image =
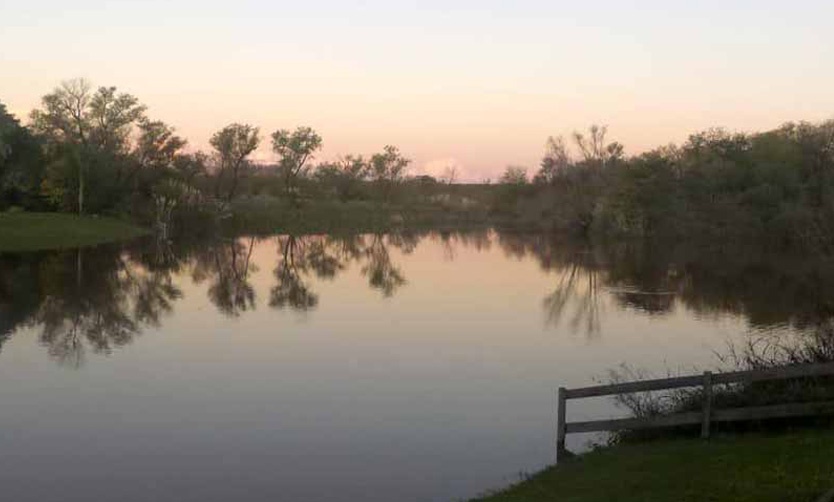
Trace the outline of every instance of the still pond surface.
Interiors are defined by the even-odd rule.
[[[19,502],[112,500],[129,501],[447,501],[465,499],[504,485],[554,462],[555,388],[592,385],[622,364],[661,375],[715,368],[726,346],[795,331],[820,317],[828,281],[817,272],[735,252],[705,253],[660,246],[577,247],[547,236],[483,231],[350,236],[279,236],[177,245],[152,241],[66,251],[0,255],[0,482],[5,498]],[[624,415],[605,398],[570,403],[569,420]],[[569,448],[582,449],[589,437],[569,437]]]

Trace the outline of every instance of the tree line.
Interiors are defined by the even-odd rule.
[[[691,135],[682,145],[667,145],[638,155],[626,155],[623,145],[607,138],[607,127],[593,126],[568,138],[550,137],[539,166],[530,178],[525,167],[509,166],[495,185],[453,185],[456,175],[453,169],[442,179],[407,175],[411,161],[393,145],[369,156],[345,155],[334,161],[314,162],[322,147],[322,137],[310,127],[276,130],[265,139],[257,126],[231,123],[211,136],[209,152],[192,151],[171,126],[148,117],[146,107],[135,97],[111,87],[94,88],[83,79],[64,82],[42,98],[40,107],[32,112],[25,126],[0,104],[0,210],[15,208],[126,216],[138,222],[166,228],[173,221],[220,220],[234,212],[269,216],[305,201],[372,201],[378,205],[350,213],[358,218],[373,212],[386,220],[391,215],[377,209],[416,200],[422,205],[412,212],[427,221],[464,222],[503,224],[585,235],[628,236],[673,236],[691,239],[765,241],[769,244],[831,250],[834,240],[834,121],[788,123],[773,130],[753,134],[712,129]],[[276,161],[257,165],[251,156],[267,138]],[[261,197],[258,204],[241,204],[240,199]],[[276,220],[263,218],[266,227],[275,228]],[[339,211],[331,205],[321,205],[320,210]]]
[[[315,166],[311,162],[322,146],[322,137],[311,128],[279,129],[270,135],[272,150],[277,160],[273,166],[256,166],[251,157],[263,140],[260,129],[254,125],[233,123],[214,133],[210,140],[211,152],[187,151],[187,142],[168,124],[148,117],[146,107],[133,95],[120,92],[114,87],[93,88],[87,81],[78,79],[64,82],[42,98],[40,107],[31,113],[29,125],[24,125],[0,103],[0,210],[17,207],[27,210],[53,210],[83,214],[110,214],[125,215],[144,223],[155,222],[165,225],[175,211],[192,210],[222,212],[239,195],[245,179],[258,171],[274,173],[281,181],[283,197],[298,198],[300,179],[313,178],[327,185],[343,200],[363,196],[390,201],[397,186],[404,181],[410,161],[394,146],[386,146],[383,151],[370,156],[348,155],[334,162],[322,162]],[[359,189],[360,185],[371,185],[370,189]]]
[[[668,145],[635,156],[625,156],[622,144],[608,141],[606,127],[593,126],[585,133],[574,133],[570,140],[559,137],[549,139],[539,168],[530,180],[524,168],[508,167],[501,178],[502,192],[493,210],[522,223],[532,223],[555,230],[584,234],[602,234],[610,236],[662,236],[673,235],[716,240],[765,240],[775,245],[796,246],[830,249],[834,241],[834,119],[820,123],[787,123],[776,129],[759,133],[744,133],[713,129],[691,135],[682,145]]]

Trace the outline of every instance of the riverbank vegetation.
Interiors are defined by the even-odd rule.
[[[834,487],[834,457],[830,453],[834,447],[834,432],[829,431],[797,431],[780,435],[755,434],[740,436],[715,438],[711,440],[683,439],[660,441],[598,449],[550,468],[504,491],[478,499],[472,502],[600,502],[614,500],[628,502],[806,502],[815,500]]]
[[[769,132],[745,133],[713,129],[693,134],[683,144],[666,146],[636,155],[626,155],[624,145],[608,139],[606,127],[594,126],[569,138],[548,138],[544,155],[535,173],[514,165],[493,183],[460,184],[453,168],[440,178],[410,175],[411,160],[392,144],[366,155],[348,152],[331,160],[316,159],[325,140],[311,128],[280,129],[265,135],[256,125],[232,123],[212,135],[208,152],[194,151],[172,127],[152,118],[137,98],[110,86],[96,89],[83,80],[71,80],[45,95],[26,126],[0,106],[0,212],[9,208],[115,216],[167,232],[218,231],[267,233],[303,229],[318,231],[349,226],[353,230],[396,228],[403,225],[451,227],[485,225],[542,230],[581,236],[656,238],[718,242],[750,242],[828,252],[834,245],[834,121],[819,123],[789,123]],[[274,162],[254,163],[251,155],[268,139]]]
[[[585,134],[575,132],[570,142],[562,138],[550,138],[539,169],[530,182],[523,170],[509,167],[502,178],[503,193],[496,210],[524,226],[584,235],[594,234],[612,237],[652,237],[661,236],[714,242],[751,241],[786,247],[796,246],[806,250],[831,250],[834,240],[834,120],[821,123],[788,123],[774,130],[758,133],[744,133],[713,129],[691,135],[681,146],[669,145],[636,156],[625,156],[622,144],[607,141],[607,128],[594,126]]]
[[[192,151],[171,126],[151,118],[137,98],[112,87],[94,88],[83,79],[65,82],[43,97],[41,106],[32,112],[26,126],[0,106],[0,212],[9,209],[112,216],[156,229],[164,234],[212,232],[271,233],[285,231],[362,230],[434,225],[439,227],[486,224],[488,201],[482,190],[468,188],[428,176],[408,176],[411,161],[392,144],[369,156],[347,154],[332,161],[313,162],[324,140],[312,128],[280,129],[269,135],[275,160],[272,164],[257,164],[250,158],[263,141],[262,132],[255,125],[232,123],[217,131],[210,139],[211,152]]]

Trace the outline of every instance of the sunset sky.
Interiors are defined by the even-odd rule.
[[[566,134],[595,122],[609,125],[610,137],[624,143],[629,154],[685,138],[689,133],[712,126],[749,130],[771,128],[789,120],[820,120],[834,117],[834,1],[568,1],[318,1],[288,2],[259,0],[203,1],[0,0],[0,100],[19,117],[26,117],[42,96],[66,78],[85,77],[95,85],[114,85],[139,97],[149,108],[149,115],[174,125],[194,148],[205,148],[212,132],[231,122],[255,123],[266,135],[274,129],[310,125],[323,135],[325,147],[319,159],[346,153],[373,153],[392,143],[414,160],[414,172],[440,172],[446,165],[457,165],[465,180],[493,179],[509,164],[535,168],[548,135]],[[263,161],[271,157],[266,140],[256,156]]]

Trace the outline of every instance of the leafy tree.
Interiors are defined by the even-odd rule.
[[[234,198],[240,180],[249,166],[248,158],[257,148],[260,142],[259,133],[259,128],[246,124],[233,123],[227,126],[213,135],[209,142],[216,152],[217,160],[217,169],[215,180],[214,193],[217,198],[223,197],[228,202]],[[226,194],[221,194],[224,190]]]
[[[572,160],[563,137],[552,137],[547,138],[546,147],[546,152],[541,162],[539,171],[534,177],[534,183],[552,184],[558,175],[564,172],[570,167]]]
[[[521,186],[527,184],[527,172],[526,168],[517,166],[508,166],[499,178],[499,182],[504,185]]]
[[[369,165],[362,156],[347,155],[334,162],[324,163],[319,165],[316,170],[316,177],[321,183],[334,188],[337,194],[342,201],[357,198],[361,191],[362,183],[369,177]]]
[[[273,151],[280,157],[279,166],[284,181],[286,194],[290,196],[295,195],[298,178],[304,175],[308,169],[307,162],[322,145],[322,139],[311,127],[299,127],[293,132],[283,129],[275,131],[272,135]]]
[[[43,173],[43,161],[40,142],[31,132],[28,128],[21,126],[16,117],[8,113],[4,105],[0,101],[0,209],[10,205],[20,205],[26,207],[36,207],[38,203],[38,197],[39,187]]]
[[[407,167],[412,161],[402,156],[397,147],[390,145],[385,145],[383,153],[374,154],[371,158],[369,163],[371,176],[377,188],[379,194],[382,201],[389,202],[395,188],[403,181]]]
[[[611,230],[628,232],[643,235],[657,234],[677,216],[677,205],[678,197],[676,183],[674,162],[662,151],[652,151],[632,159],[618,171],[605,206],[605,213]]]
[[[76,209],[80,215],[85,212],[85,196],[91,181],[100,185],[91,192],[100,196],[96,209],[104,209],[108,204],[119,199],[118,194],[112,193],[122,178],[132,128],[143,116],[145,109],[131,94],[117,93],[116,87],[101,87],[93,93],[89,83],[81,78],[64,82],[51,93],[42,97],[42,109],[31,112],[34,129],[46,138],[53,161],[47,175],[51,178],[46,186],[51,189],[50,197],[65,201],[65,195],[74,193],[76,197]]]
[[[8,113],[5,105],[0,101],[0,166],[2,166],[5,160],[11,153],[11,146],[9,143],[9,136],[19,127],[19,123],[15,117]]]
[[[177,159],[180,155],[181,150],[187,145],[187,141],[176,135],[173,128],[160,121],[152,121],[144,118],[138,123],[139,135],[135,150],[137,165],[141,170],[160,173],[166,171],[173,170]]]

